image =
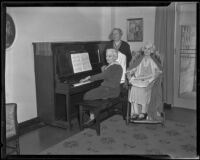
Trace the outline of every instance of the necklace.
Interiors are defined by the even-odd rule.
[[[119,49],[121,45],[121,41],[117,41],[119,42],[113,42],[114,47],[116,50],[120,50]]]

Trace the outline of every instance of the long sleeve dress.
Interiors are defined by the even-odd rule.
[[[119,96],[120,92],[120,83],[122,75],[123,70],[120,64],[116,62],[108,66],[107,67],[103,72],[96,75],[91,76],[91,81],[102,80],[104,80],[103,81],[100,86],[89,91],[85,93],[84,97],[82,98],[85,100],[105,99],[110,98],[114,98]]]

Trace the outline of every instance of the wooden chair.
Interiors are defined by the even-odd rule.
[[[136,123],[142,123],[157,124],[161,124],[163,127],[165,123],[165,114],[163,108],[163,102],[162,97],[163,99],[162,92],[162,74],[154,80],[154,83],[152,87],[151,99],[149,105],[147,113],[148,113],[148,118],[145,120],[131,120],[130,113],[131,108],[131,104],[129,103],[128,102],[127,109],[126,124],[129,124],[129,122]],[[129,87],[129,91],[131,90],[131,86],[132,86],[130,83]],[[160,113],[160,116],[157,115],[157,113]]]
[[[79,121],[80,129],[82,130],[85,128],[91,128],[96,130],[98,137],[100,134],[100,125],[101,121],[105,119],[106,118],[102,118],[102,114],[103,112],[107,112],[110,116],[111,112],[113,116],[113,114],[121,114],[125,120],[125,113],[123,113],[123,109],[120,109],[116,107],[119,104],[123,105],[122,104],[123,102],[120,96],[116,98],[112,98],[104,100],[86,100],[78,103],[79,105]],[[83,120],[83,116],[88,112],[90,112],[94,113],[94,115],[95,119],[94,119],[92,124],[90,125],[88,125],[84,124]]]
[[[10,103],[6,104],[5,108],[6,112],[6,146],[9,150],[10,149],[12,150],[8,153],[6,154],[9,154],[13,152],[17,152],[15,153],[20,154],[19,137],[19,133],[17,117],[17,104],[15,103]],[[7,144],[11,142],[15,144],[13,145],[8,144],[10,145]]]

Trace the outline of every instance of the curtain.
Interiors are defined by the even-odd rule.
[[[164,103],[171,104],[173,104],[173,93],[174,93],[173,89],[174,75],[173,77],[174,71],[174,47],[175,27],[175,3],[171,3],[169,6],[165,7],[158,7],[156,8],[155,19],[155,30],[154,41],[156,48],[159,52],[163,58],[163,99]]]

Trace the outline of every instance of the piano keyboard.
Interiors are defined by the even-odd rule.
[[[91,83],[91,81],[84,81],[86,82],[81,82],[73,84],[74,87],[80,86],[86,84]]]

